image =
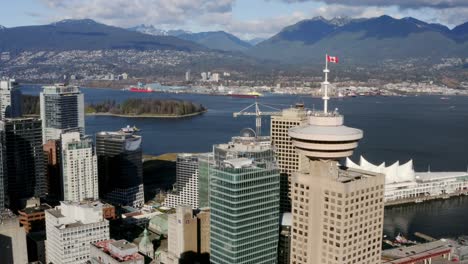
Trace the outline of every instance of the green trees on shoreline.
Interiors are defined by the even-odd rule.
[[[118,104],[115,100],[108,100],[98,103],[94,103],[86,105],[85,112],[88,114],[102,114],[106,113],[118,115],[130,115],[128,116],[149,115],[180,116],[193,114],[206,111],[206,109],[203,105],[194,103],[189,101],[175,100],[165,100],[150,98],[143,99],[128,99]],[[22,107],[23,115],[39,115],[40,111],[39,96],[23,95],[22,102]]]

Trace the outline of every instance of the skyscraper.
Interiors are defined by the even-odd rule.
[[[299,126],[307,123],[307,114],[302,104],[297,104],[296,107],[283,110],[280,116],[271,116],[271,142],[275,149],[276,158],[281,172],[280,207],[281,212],[291,212],[291,206],[290,193],[291,189],[291,174],[299,169],[299,156],[294,149],[291,139],[288,134],[288,130],[293,127]]]
[[[4,80],[0,80],[0,120],[7,118],[12,118],[21,117],[21,105],[22,95],[19,89],[18,84],[14,79],[6,79]]]
[[[63,187],[62,186],[63,191],[64,201],[70,201],[79,202],[85,199],[98,199],[98,179],[97,158],[93,144],[92,139],[88,137],[81,137],[78,132],[70,132],[61,135],[61,152]]]
[[[14,119],[6,119],[0,123],[3,127],[4,169],[4,188],[6,192],[9,208],[15,210],[22,207],[20,205],[21,201],[34,197],[44,197],[47,192],[47,186],[45,176],[44,161],[44,157],[42,149],[42,139],[41,120],[32,118],[16,118]]]
[[[100,202],[94,203],[61,202],[60,206],[45,211],[46,223],[46,255],[47,263],[62,264],[68,263],[71,264],[85,264],[90,258],[90,244],[109,239],[109,222],[103,216],[103,206]]]
[[[383,224],[384,175],[339,166],[338,159],[351,156],[363,134],[361,130],[344,126],[343,117],[336,112],[328,112],[328,84],[327,77],[328,71],[326,67],[324,86],[325,91],[324,100],[324,112],[313,112],[309,117],[308,124],[290,129],[289,133],[296,151],[307,161],[301,162],[298,172],[294,173],[292,179],[292,217],[291,264],[340,264],[363,263],[376,264],[381,262],[381,244]]]
[[[166,206],[174,208],[180,205],[191,205],[193,209],[199,208],[198,183],[198,177],[199,173],[198,169],[199,163],[197,154],[191,154],[183,153],[177,155],[176,164],[176,189],[175,193],[168,194],[164,203]]]
[[[210,173],[210,199],[211,213],[210,262],[216,264],[225,264],[232,263],[243,264],[276,263],[279,232],[279,171],[276,164],[273,150],[268,137],[257,137],[252,129],[242,130],[240,137],[234,137],[230,143],[214,145],[214,157],[215,163]]]
[[[121,131],[119,132],[100,132],[96,134],[96,152],[98,159],[99,191],[100,197],[111,203],[128,206],[139,207],[143,206],[144,202],[144,197],[143,182],[141,136]]]
[[[60,134],[67,132],[78,132],[83,136],[85,131],[84,112],[84,97],[77,86],[66,86],[62,84],[58,84],[54,86],[47,86],[43,87],[43,91],[40,95],[40,105],[43,130],[43,142],[45,143],[49,140],[60,139]]]

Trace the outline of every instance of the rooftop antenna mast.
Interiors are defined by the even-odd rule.
[[[324,113],[327,114],[328,112],[328,100],[330,99],[328,95],[328,84],[329,86],[328,77],[328,73],[330,72],[328,68],[328,63],[329,57],[328,59],[328,54],[326,54],[325,59],[326,64],[325,65],[325,69],[323,70],[324,74],[324,82],[322,83],[324,88],[324,95],[322,98],[324,102]]]

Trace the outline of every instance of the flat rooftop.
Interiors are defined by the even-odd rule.
[[[452,249],[452,247],[448,241],[444,240],[438,240],[436,241],[430,242],[407,247],[400,247],[392,249],[384,250],[382,253],[382,263],[395,264],[416,263],[416,262],[425,260],[425,259],[437,257],[449,253]]]

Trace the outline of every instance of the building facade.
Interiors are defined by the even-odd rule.
[[[293,173],[291,194],[292,202],[292,215],[291,264],[350,264],[354,263],[367,264],[376,264],[381,263],[381,252],[383,225],[384,199],[384,175],[367,171],[339,166],[338,160],[351,156],[363,134],[361,130],[344,126],[344,118],[336,111],[328,112],[328,83],[327,76],[329,71],[326,67],[323,85],[324,91],[324,111],[309,113],[307,124],[289,129],[289,135],[292,139],[292,143],[300,157],[299,171]]]
[[[47,263],[62,264],[68,263],[72,264],[87,263],[90,259],[90,245],[100,241],[109,240],[109,222],[103,216],[103,208],[99,204],[91,203],[61,202],[61,206],[45,211],[46,219],[46,233],[47,237],[46,244],[46,253]]]
[[[307,113],[302,104],[298,104],[293,108],[284,109],[280,116],[271,116],[271,142],[275,149],[276,157],[281,174],[281,185],[280,208],[281,212],[291,212],[291,207],[290,193],[291,189],[291,175],[299,169],[299,156],[294,149],[291,139],[288,134],[288,130],[293,127],[299,126],[307,123]]]
[[[79,202],[85,199],[99,199],[98,186],[98,179],[97,158],[93,144],[92,139],[87,137],[82,138],[78,132],[70,132],[61,135],[61,153],[63,185],[62,190],[65,201],[70,201]]]
[[[21,117],[22,113],[21,109],[22,95],[21,91],[20,91],[18,83],[13,79],[7,79],[3,80],[0,80],[0,120],[4,120],[6,118],[14,118]]]
[[[249,129],[242,132],[240,137],[234,137],[231,142],[214,146],[214,159],[215,163],[210,175],[210,207],[211,212],[210,243],[210,262],[216,264],[227,264],[232,263],[243,264],[276,263],[277,258],[279,227],[279,207],[280,175],[275,159],[273,150],[268,137],[256,137],[253,130]]]
[[[96,152],[98,159],[99,193],[101,198],[106,200],[111,203],[119,205],[137,207],[142,207],[144,203],[142,150],[141,143],[142,137],[131,133],[119,132],[100,132],[96,134]]]
[[[198,178],[199,174],[198,165],[199,167],[198,154],[188,154],[184,153],[177,155],[176,164],[176,177],[175,192],[168,194],[164,203],[165,206],[173,208],[177,207],[179,205],[191,205],[193,209],[199,208],[199,197],[198,193],[199,183]]]
[[[66,86],[62,84],[58,84],[54,86],[47,86],[43,87],[43,91],[40,95],[40,107],[43,132],[43,143],[45,143],[49,140],[55,140],[60,139],[60,135],[65,132],[78,132],[83,136],[85,132],[84,111],[84,97],[77,86]]]
[[[23,207],[22,202],[32,197],[44,197],[47,192],[47,185],[45,177],[44,158],[42,148],[42,139],[41,120],[32,118],[16,118],[12,119],[5,119],[0,125],[3,126],[4,170],[4,186],[8,208],[15,210]]]
[[[26,243],[26,235],[24,229],[20,227],[18,217],[14,215],[12,211],[8,210],[0,211],[0,263],[28,263],[28,259]]]
[[[50,140],[45,144],[43,145],[44,157],[46,165],[46,177],[48,193],[47,196],[49,200],[59,201],[63,200],[63,194],[62,189],[63,183],[62,179],[61,158],[61,144],[60,140]]]

